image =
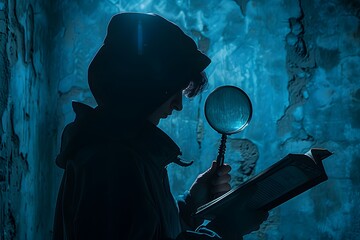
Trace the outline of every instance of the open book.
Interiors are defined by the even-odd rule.
[[[231,215],[232,212],[238,212],[239,208],[248,209],[257,209],[270,210],[311,188],[328,179],[322,163],[322,160],[333,154],[327,150],[313,148],[305,154],[289,154],[285,157],[259,174],[218,198],[198,208],[194,216],[205,219],[211,220],[215,218],[219,215]]]

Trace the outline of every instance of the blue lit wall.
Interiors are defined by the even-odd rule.
[[[88,64],[102,42],[108,21],[113,14],[123,11],[150,12],[157,13],[175,22],[197,41],[199,46],[212,60],[212,64],[208,67],[209,85],[203,94],[191,100],[186,99],[183,111],[164,121],[160,125],[181,147],[184,159],[196,161],[192,166],[186,169],[176,166],[169,166],[169,172],[174,195],[180,194],[190,186],[197,174],[205,170],[216,156],[220,137],[206,122],[203,112],[203,106],[207,95],[218,86],[226,84],[235,85],[245,90],[252,100],[254,111],[251,123],[244,131],[229,138],[227,146],[226,162],[232,165],[232,182],[234,186],[266,168],[290,152],[303,153],[312,147],[325,147],[336,154],[324,162],[329,177],[328,181],[273,210],[260,230],[249,235],[244,239],[282,239],[286,240],[315,239],[359,239],[360,229],[360,132],[360,2],[355,0],[187,0],[179,1],[100,0],[52,1],[40,0],[18,1],[0,0],[0,70],[0,112],[2,119],[0,130],[1,141],[0,156],[0,239],[50,239],[54,206],[62,172],[53,163],[59,148],[60,133],[65,124],[73,120],[71,100],[78,100],[94,106],[94,101],[88,89],[86,78]]]

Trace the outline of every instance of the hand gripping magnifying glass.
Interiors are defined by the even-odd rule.
[[[217,158],[217,165],[219,166],[223,165],[226,145],[227,136],[233,134],[237,133],[243,130],[249,123],[251,119],[252,115],[252,105],[250,100],[248,96],[244,91],[237,87],[227,85],[229,86],[222,86],[215,89],[207,98],[205,104],[205,116],[207,120],[211,127],[222,135]]]

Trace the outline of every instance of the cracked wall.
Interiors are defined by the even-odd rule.
[[[52,33],[48,26],[54,26],[54,19],[47,18],[53,11],[47,4],[34,1],[6,1],[0,1],[0,43],[1,53],[0,62],[1,76],[0,83],[1,87],[0,96],[1,131],[0,160],[0,239],[40,239],[50,239],[51,229],[51,221],[55,198],[55,192],[58,187],[58,180],[57,171],[53,165],[53,160],[56,155],[57,147],[57,121],[56,112],[57,92],[56,79],[52,80],[52,71],[55,67],[52,57],[53,51]]]
[[[71,101],[75,100],[95,105],[87,85],[86,76],[88,64],[100,45],[105,33],[105,27],[112,14],[122,11],[134,11],[155,12],[177,23],[198,42],[201,49],[211,57],[212,63],[207,70],[209,85],[203,94],[191,100],[184,99],[184,111],[175,114],[159,125],[181,146],[184,159],[196,161],[189,169],[169,166],[172,189],[175,194],[180,194],[189,187],[197,174],[205,170],[216,157],[221,136],[209,127],[204,117],[203,106],[207,95],[219,85],[232,84],[243,88],[252,100],[254,112],[249,126],[242,132],[228,138],[225,161],[232,165],[232,185],[239,184],[277,161],[290,152],[302,153],[313,147],[324,147],[336,153],[324,162],[330,180],[271,211],[268,221],[257,231],[244,239],[356,239],[360,232],[360,213],[358,209],[360,190],[360,160],[359,155],[360,133],[360,2],[355,0],[278,0],[274,1],[256,0],[225,0],[204,2],[200,0],[182,1],[121,1],[117,0],[35,1],[0,0],[0,72],[0,115],[2,119],[0,130],[1,141],[0,156],[0,239],[50,239],[54,206],[62,172],[53,163],[58,150],[60,134],[65,124],[73,120]]]

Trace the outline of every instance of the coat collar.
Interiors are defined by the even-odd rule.
[[[147,121],[144,125],[137,138],[130,142],[131,147],[143,158],[147,158],[151,161],[158,167],[162,168],[173,162],[181,166],[188,166],[192,164],[181,161],[179,155],[182,154],[177,144],[164,132],[159,128],[153,124]]]
[[[164,167],[173,162],[182,166],[189,166],[191,163],[182,162],[178,156],[181,155],[180,149],[170,137],[160,129],[148,121],[144,121],[124,119],[120,118],[109,113],[103,112],[102,109],[94,109],[82,103],[73,102],[73,106],[76,117],[74,121],[66,126],[62,134],[61,147],[60,153],[57,157],[56,162],[61,168],[65,168],[67,160],[81,148],[93,144],[104,143],[108,141],[117,141],[129,146],[145,159],[150,158],[157,167]]]

